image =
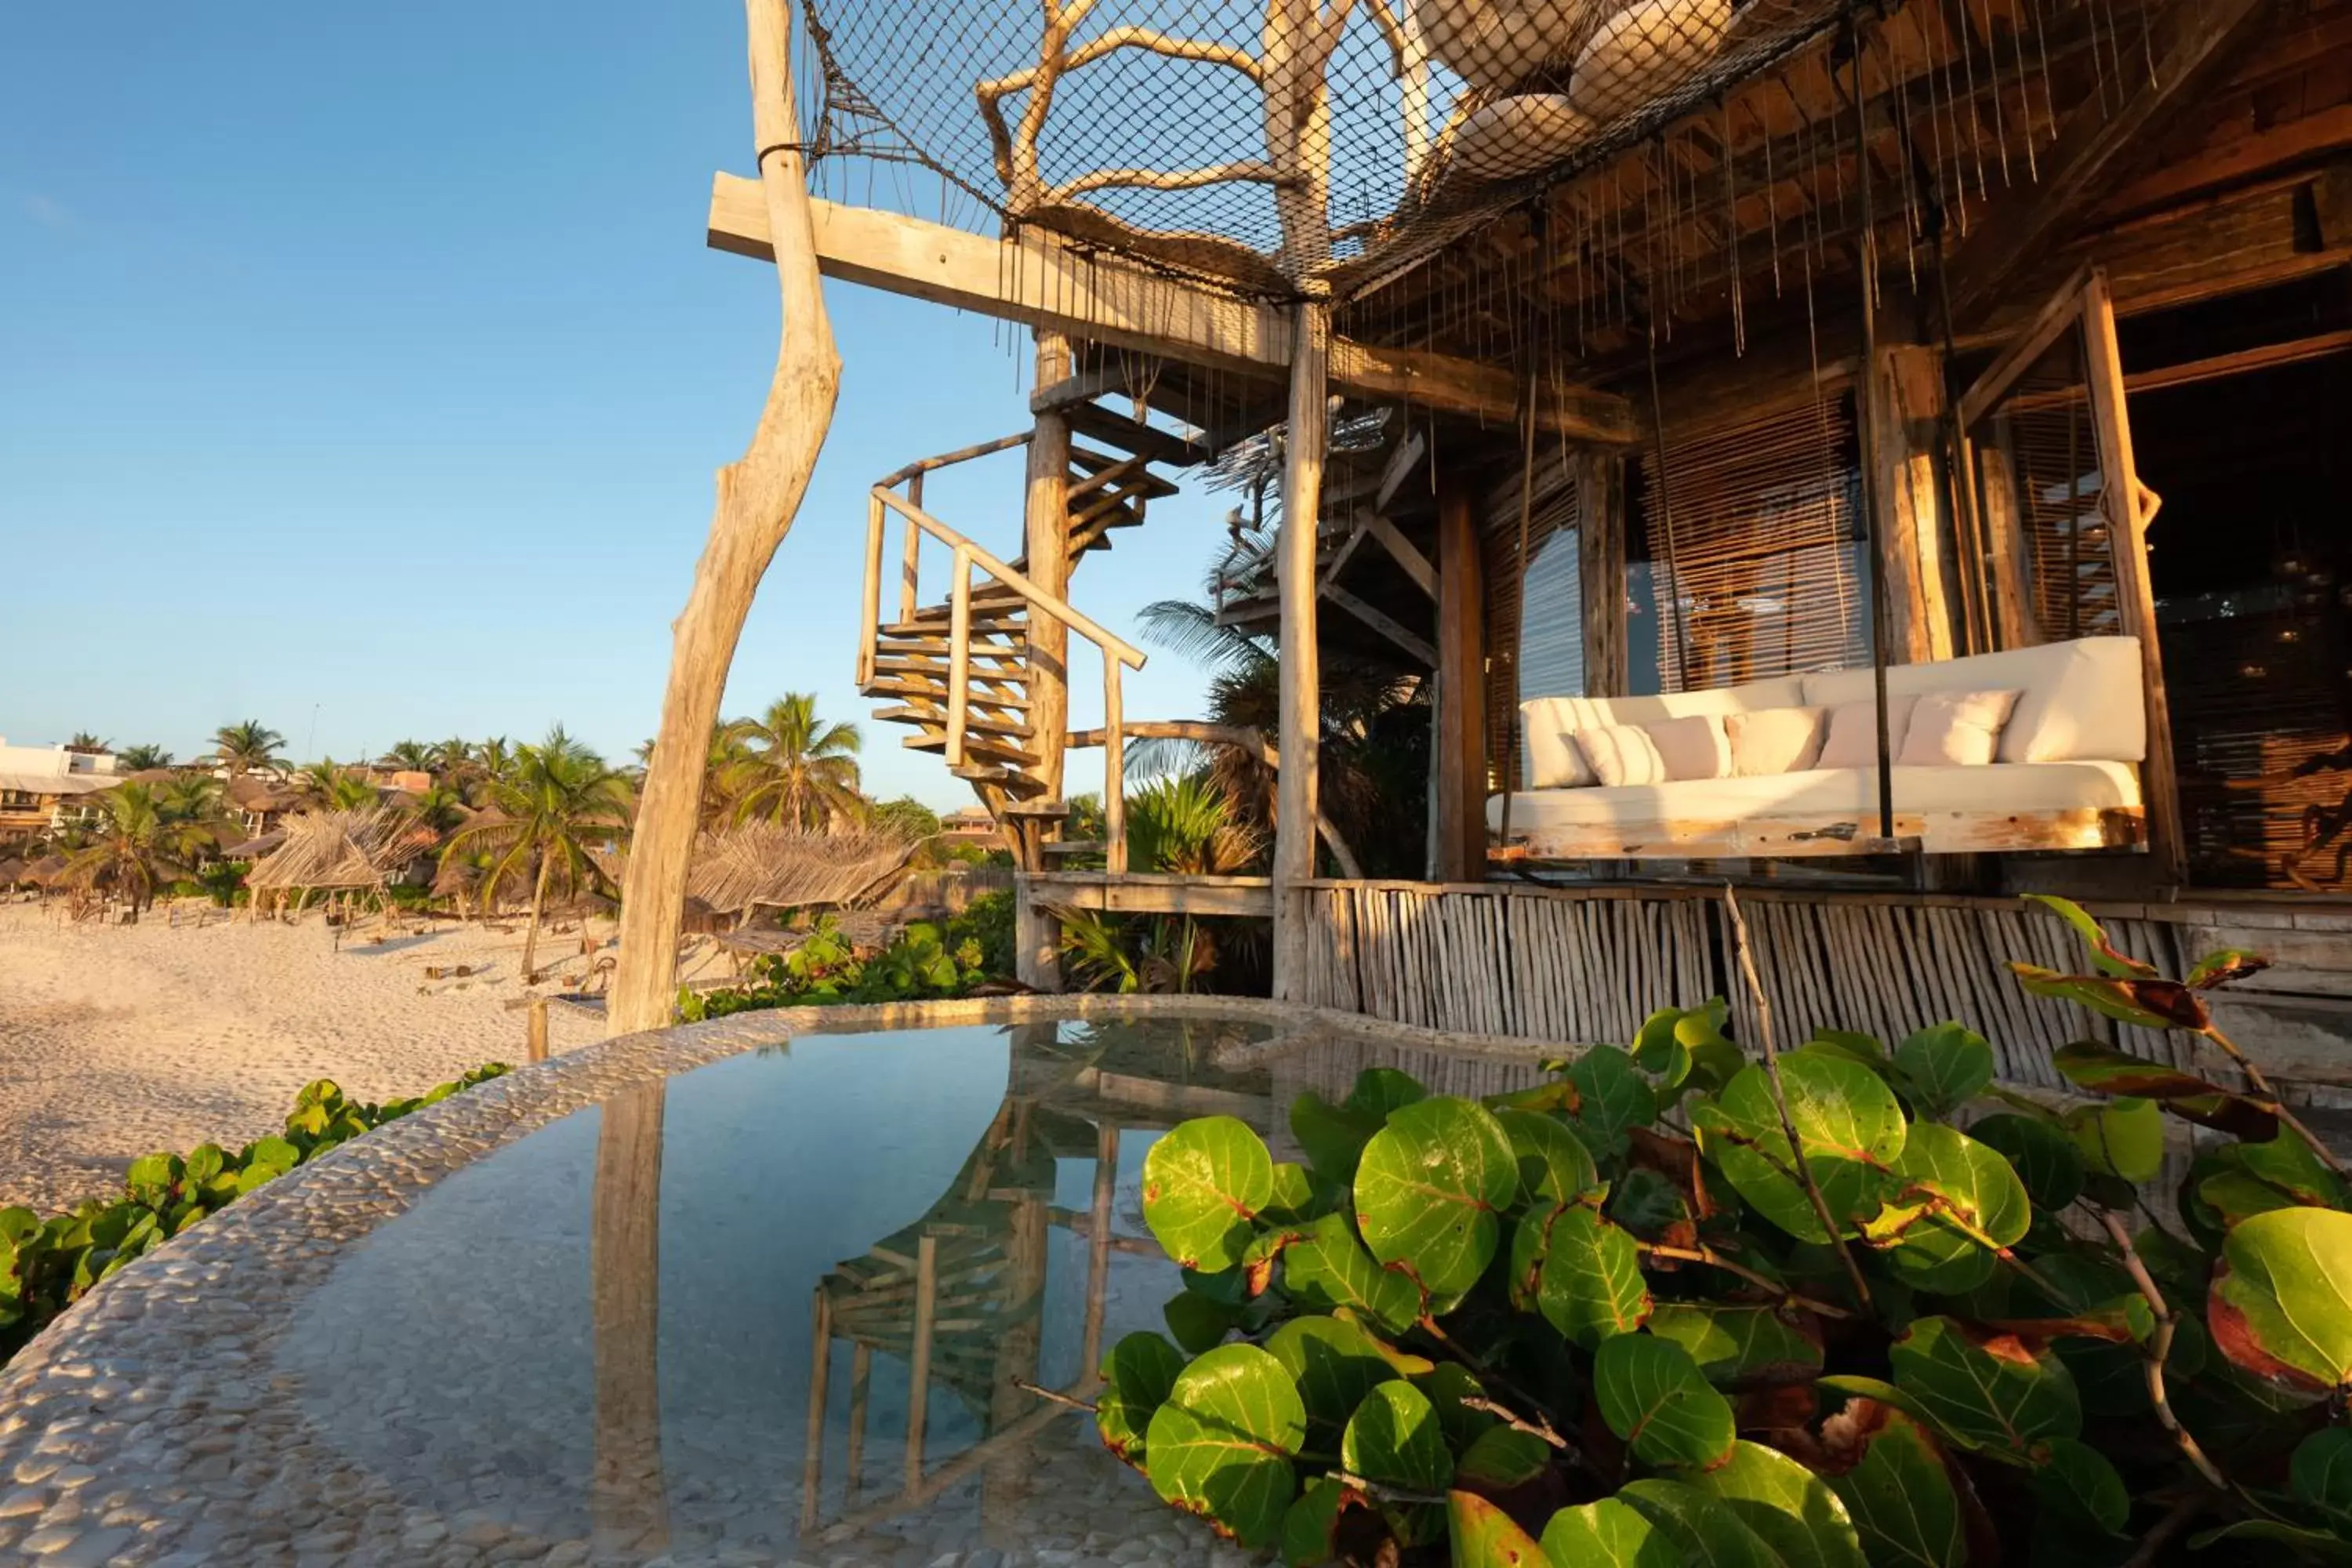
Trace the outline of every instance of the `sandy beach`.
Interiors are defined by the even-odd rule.
[[[373,922],[336,949],[335,932],[315,914],[298,924],[256,923],[184,902],[178,926],[160,909],[133,927],[62,924],[55,910],[26,903],[0,906],[0,1205],[26,1204],[44,1212],[116,1189],[128,1161],[158,1149],[183,1151],[207,1140],[233,1145],[278,1129],[298,1089],[315,1078],[331,1078],[355,1097],[373,1100],[415,1094],[488,1060],[521,1061],[527,1028],[518,976],[524,931],[519,920],[503,931],[437,921],[374,944]],[[561,1004],[550,1010],[553,1049],[561,1051],[601,1037],[602,1020]],[[577,931],[541,933],[540,963],[561,981],[583,970]],[[426,968],[473,967],[471,978],[427,978]]]

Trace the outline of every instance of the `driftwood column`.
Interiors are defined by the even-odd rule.
[[[636,821],[624,889],[618,963],[608,1003],[608,1034],[662,1026],[670,1021],[688,861],[697,830],[709,746],[735,648],[758,584],[794,518],[832,419],[841,365],[823,302],[790,67],[786,0],[745,0],[755,142],[781,295],[782,321],[777,363],[758,424],[742,459],[719,471],[713,523],[685,608],[674,625],[673,661]]]
[[[1438,500],[1438,704],[1433,743],[1438,881],[1470,882],[1484,879],[1486,842],[1485,688],[1481,563],[1475,497],[1461,475],[1441,474]]]
[[[1280,605],[1278,774],[1276,829],[1273,868],[1275,931],[1273,991],[1277,999],[1304,1000],[1307,993],[1307,916],[1305,894],[1297,884],[1312,877],[1315,868],[1319,717],[1317,560],[1321,486],[1328,432],[1328,305],[1311,298],[1296,306],[1277,564]]]
[[[1028,454],[1024,531],[1026,573],[1046,593],[1066,600],[1069,574],[1067,506],[1070,431],[1066,415],[1055,405],[1037,412]],[[1045,800],[1061,800],[1065,773],[1068,703],[1067,627],[1055,617],[1034,612],[1027,616],[1029,722]],[[1058,921],[1028,899],[1016,900],[1016,975],[1024,984],[1044,991],[1059,991]],[[1062,333],[1041,330],[1036,333],[1035,387],[1041,394],[1069,377],[1073,363],[1068,341]],[[1019,844],[1043,846],[1044,832],[1016,835]],[[1046,870],[1041,847],[1034,864],[1021,863],[1020,871]]]

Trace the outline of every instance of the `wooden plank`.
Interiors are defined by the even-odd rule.
[[[1874,812],[1849,818],[1771,818],[1667,821],[1604,825],[1548,825],[1528,830],[1522,844],[1495,858],[1570,861],[1589,859],[1799,858],[1884,854],[1915,847],[1926,853],[2012,852],[2136,848],[2146,839],[2142,808],[2086,808],[2028,813],[1896,812],[1896,845],[1874,838]]]
[[[1439,876],[1445,880],[1469,880],[1481,874],[1486,847],[1485,808],[1486,792],[1482,565],[1474,493],[1460,475],[1442,475],[1439,503],[1438,707],[1436,732]]]
[[[1064,245],[1038,227],[1024,227],[1016,240],[1001,241],[900,215],[812,199],[819,268],[825,276],[1095,342],[1273,381],[1293,363],[1293,329],[1285,307],[1187,285],[1166,273]],[[1328,372],[1334,387],[1363,398],[1405,402],[1506,426],[1517,417],[1518,385],[1510,370],[1434,353],[1333,340],[1328,342]],[[1639,426],[1627,400],[1592,388],[1552,388],[1538,411],[1538,426],[1573,439],[1631,445]],[[768,225],[757,182],[722,173],[714,175],[706,238],[710,247],[759,259],[772,259]]]
[[[2147,711],[2147,757],[2141,767],[2150,851],[2164,886],[2179,887],[2187,880],[2187,857],[2156,608],[2148,564],[2146,528],[2152,512],[2149,495],[2137,479],[2113,305],[2104,272],[2095,271],[2084,293],[2085,379],[2098,435],[2103,479],[2101,500],[2108,517],[2122,630],[2139,640]]]
[[[2281,170],[2292,168],[2352,148],[2352,104],[2336,104],[2294,120],[2248,131],[2233,124],[2227,138],[2206,155],[2166,163],[2128,184],[2101,204],[2101,213],[2121,216],[2174,206],[2196,196],[2252,184]]]
[[[1377,514],[1385,514],[1404,482],[1416,471],[1428,453],[1429,442],[1425,430],[1416,427],[1399,445],[1384,465],[1372,502],[1372,510]]]
[[[1433,600],[1439,596],[1436,570],[1417,547],[1386,516],[1375,511],[1365,516],[1362,525],[1372,539],[1381,546],[1421,590]]]
[[[2153,66],[2118,109],[2086,100],[2069,110],[2050,150],[2040,160],[2040,187],[2026,200],[1993,205],[1959,246],[1949,270],[1952,310],[1958,321],[1971,321],[1998,298],[2003,285],[2081,217],[2127,154],[2146,149],[2150,124],[2214,71],[2267,8],[2268,0],[2197,0],[2166,7],[2155,18],[2155,36],[2147,46]]]
[[[1118,912],[1181,913],[1266,917],[1273,908],[1271,879],[1258,877],[1213,878],[1132,873],[1118,876],[1097,871],[1056,871],[1016,874],[1016,886],[1022,895],[1039,904]]]
[[[1346,589],[1330,584],[1323,589],[1323,596],[1381,635],[1425,668],[1436,668],[1440,661],[1438,650],[1426,641],[1385,614]]]

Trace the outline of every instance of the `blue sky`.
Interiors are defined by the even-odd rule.
[[[768,380],[779,310],[771,269],[701,244],[709,174],[752,167],[740,7],[722,1],[556,5],[424,0],[403,5],[14,6],[0,23],[0,733],[23,742],[83,731],[193,753],[217,724],[254,717],[285,732],[294,752],[348,757],[405,737],[537,735],[554,721],[619,755],[654,730],[675,616],[709,521],[712,470],[739,455]],[[827,286],[845,367],[840,407],[813,488],[748,625],[727,699],[730,715],[788,689],[815,690],[828,717],[866,717],[851,684],[866,485],[907,459],[1008,433],[1026,424],[1026,333],[849,286]],[[1086,612],[1131,636],[1138,605],[1192,591],[1221,531],[1223,497],[1184,495],[1081,567],[1073,595]],[[931,510],[1009,557],[1019,546],[1017,454],[932,489]],[[930,756],[900,750],[898,726],[866,722],[868,787],[950,806],[970,796]],[[1163,651],[1128,687],[1130,717],[1197,714],[1202,676]],[[1098,713],[1098,692],[1081,676],[1073,718]],[[1073,788],[1098,763],[1076,754]]]

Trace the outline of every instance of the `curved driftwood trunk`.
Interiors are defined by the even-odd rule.
[[[624,889],[618,960],[608,1005],[608,1033],[663,1026],[671,1015],[687,874],[696,833],[709,745],[735,647],[757,585],[795,516],[831,420],[841,366],[822,299],[790,69],[785,0],[746,0],[755,139],[782,297],[782,324],[777,365],[757,428],[742,459],[719,471],[713,522],[686,607],[674,626],[673,663],[635,825]]]

